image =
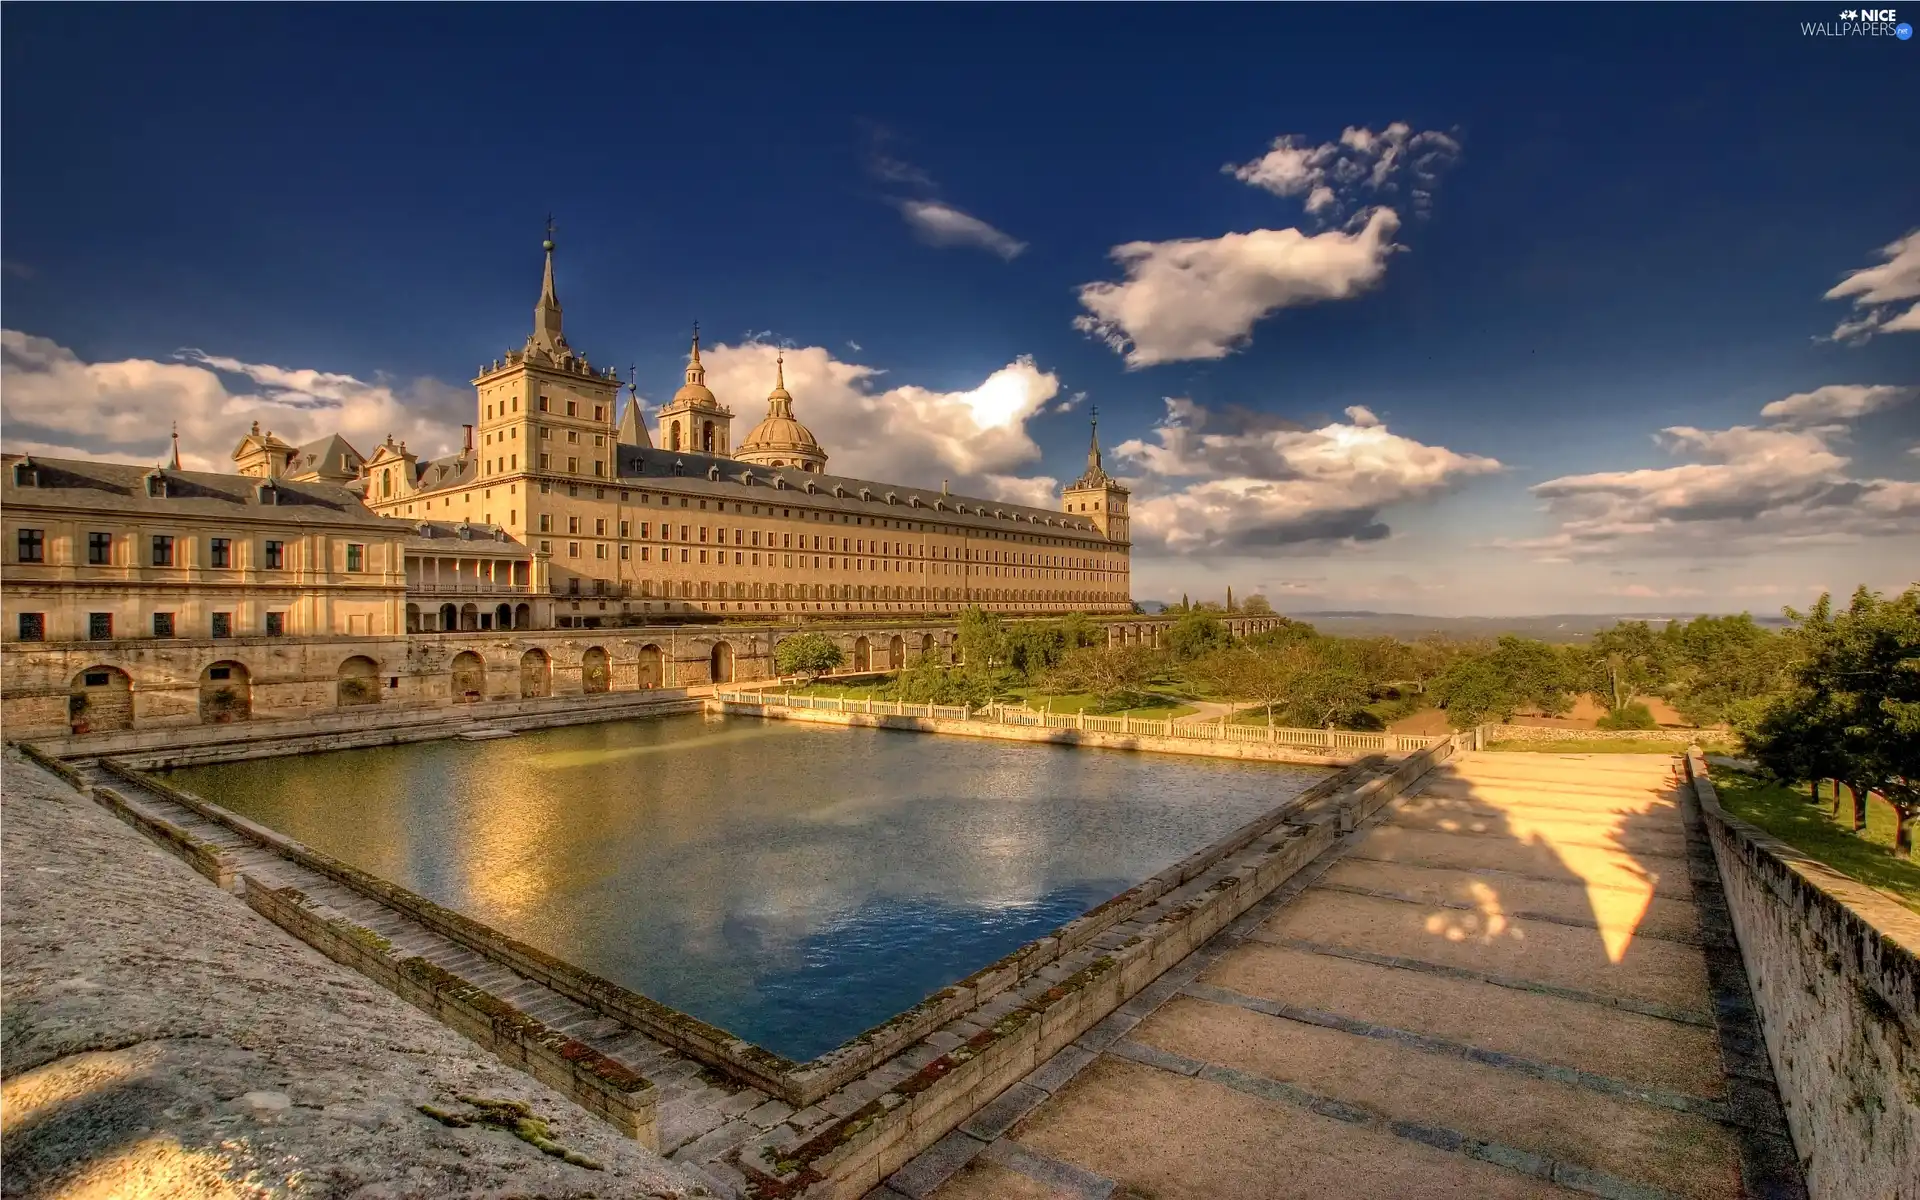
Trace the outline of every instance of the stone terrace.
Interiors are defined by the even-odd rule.
[[[1528,1197],[1576,1194],[1629,1198],[1805,1195],[1698,814],[1669,757],[1471,754],[1438,768],[1376,825],[1356,831],[1145,991],[888,1179],[867,1200],[1153,1197],[1157,1200],[1271,1200],[1276,1197]]]

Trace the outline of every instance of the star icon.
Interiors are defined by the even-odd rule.
[[[1840,19],[1844,21],[1850,21],[1854,20],[1857,14],[1855,10],[1843,10],[1840,14]]]

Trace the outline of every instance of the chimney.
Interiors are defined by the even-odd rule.
[[[474,449],[474,443],[473,438],[474,424],[463,424],[464,438],[463,455],[470,455]]]

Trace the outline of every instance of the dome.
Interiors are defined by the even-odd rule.
[[[684,404],[712,407],[718,405],[714,393],[701,382],[689,382],[676,391],[670,403],[677,405]]]
[[[738,448],[742,451],[773,452],[778,451],[824,456],[819,444],[810,430],[793,418],[769,416],[753,428]]]
[[[736,457],[769,465],[791,465],[817,471],[823,467],[827,456],[810,430],[792,416],[792,397],[784,385],[783,359],[777,361],[777,385],[769,395],[769,411],[767,417],[754,427],[737,449]]]

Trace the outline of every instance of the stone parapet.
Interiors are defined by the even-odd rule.
[[[1722,810],[1702,753],[1690,748],[1685,765],[1707,829],[1796,1150],[1803,1161],[1809,1193],[1818,1200],[1863,1197],[1920,1198],[1920,916]]]

